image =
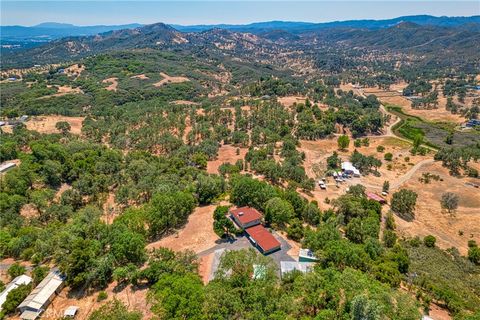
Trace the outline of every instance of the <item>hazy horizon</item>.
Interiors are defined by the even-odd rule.
[[[168,24],[187,25],[210,24],[245,24],[270,21],[309,22],[318,23],[335,21],[368,19],[379,20],[415,15],[450,16],[472,16],[480,14],[480,1],[341,1],[199,1],[116,1],[29,1],[1,1],[1,26],[12,25],[32,26],[48,22],[73,24],[79,26],[104,25],[119,25],[136,23],[147,24],[162,22]]]

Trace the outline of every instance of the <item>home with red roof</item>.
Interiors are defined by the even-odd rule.
[[[262,214],[254,208],[245,206],[247,207],[242,207],[235,209],[230,209],[230,213],[233,219],[238,226],[243,229],[263,223],[262,222]]]
[[[236,209],[232,209],[229,211],[232,218],[239,227],[245,230],[245,232],[252,243],[257,249],[264,254],[268,254],[278,250],[281,248],[281,244],[262,224],[263,215],[254,208],[248,207],[241,207]]]

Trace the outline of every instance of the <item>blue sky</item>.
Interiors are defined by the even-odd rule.
[[[276,1],[272,0],[262,1],[245,0],[241,1],[228,0],[220,1],[190,0],[158,1],[116,1],[112,0],[96,1],[67,1],[63,0],[49,1],[1,0],[1,25],[33,25],[43,22],[55,22],[72,23],[78,25],[144,23],[164,22],[171,24],[211,24],[226,23],[235,24],[275,20],[321,22],[339,20],[362,19],[380,19],[391,18],[405,15],[428,14],[438,16],[468,16],[480,14],[480,0],[461,1],[431,0],[412,0],[396,1],[392,0],[376,1],[324,1],[320,0],[300,1]]]

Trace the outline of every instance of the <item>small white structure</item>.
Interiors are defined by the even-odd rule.
[[[20,318],[24,320],[36,320],[40,315],[48,306],[55,296],[57,294],[62,290],[64,283],[64,277],[58,269],[53,269],[27,297],[18,307],[18,309],[21,313]]]
[[[281,261],[280,264],[281,274],[282,278],[286,273],[292,272],[295,270],[305,273],[312,271],[315,264],[316,263],[308,262],[287,261]]]
[[[347,174],[351,174],[356,177],[359,177],[360,175],[360,171],[356,168],[355,168],[351,162],[342,162],[341,165],[342,171]]]
[[[318,260],[318,259],[310,249],[307,249],[303,248],[299,250],[299,262],[317,262]]]
[[[75,317],[79,309],[79,307],[77,306],[70,306],[65,310],[64,315],[64,317],[73,318]]]
[[[9,293],[13,290],[17,288],[21,285],[27,285],[31,283],[32,282],[32,278],[26,275],[20,275],[13,279],[0,294],[0,311],[2,310],[2,306],[3,304],[6,300]]]
[[[2,165],[0,165],[0,173],[3,173],[15,167],[16,165],[15,163],[11,162],[10,163],[6,163]]]

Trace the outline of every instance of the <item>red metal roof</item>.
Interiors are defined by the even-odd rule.
[[[265,228],[261,225],[256,225],[245,230],[252,239],[261,247],[264,252],[267,252],[276,248],[279,248],[281,245],[279,241]]]
[[[240,223],[244,225],[262,218],[262,216],[256,209],[249,207],[242,207],[232,210],[230,210],[230,212]]]
[[[373,200],[383,203],[381,202],[386,202],[386,200],[378,195],[374,193],[367,193],[367,197],[372,200]]]

